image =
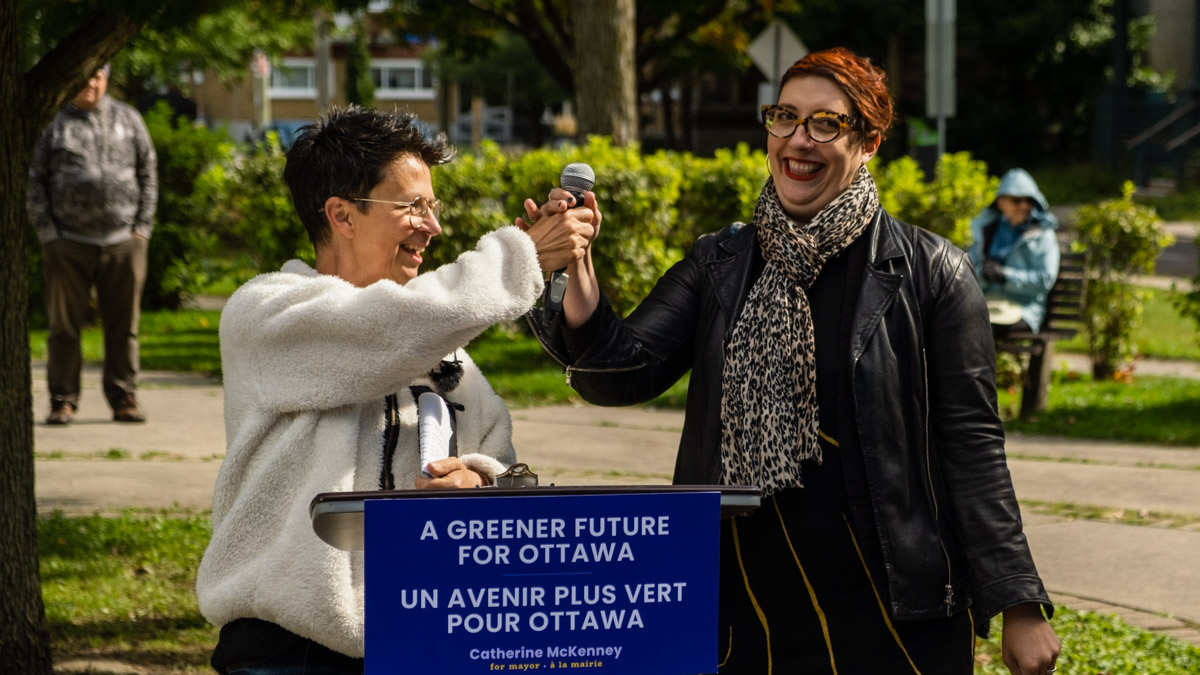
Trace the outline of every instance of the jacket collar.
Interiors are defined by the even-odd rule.
[[[711,276],[716,298],[728,320],[727,328],[731,329],[735,322],[757,276],[755,273],[756,259],[762,257],[757,252],[757,239],[756,228],[753,224],[735,223],[717,235],[720,239],[714,244],[720,251],[720,255],[712,256],[704,266],[707,274]]]
[[[869,223],[863,235],[869,237],[868,260],[867,264],[872,268],[879,269],[889,260],[905,257],[911,253],[911,243],[902,241],[895,222],[881,207],[876,213],[871,223]]]
[[[896,267],[891,261],[912,257],[912,243],[901,237],[899,222],[888,216],[881,207],[863,234],[869,238],[866,270],[855,308],[855,316],[851,327],[850,346],[851,363],[856,364],[873,336],[886,310],[895,300],[902,282],[902,275],[896,272]]]
[[[734,256],[747,252],[756,242],[756,228],[751,224],[736,222],[730,226],[726,232],[722,233],[723,237],[717,244],[727,255]]]

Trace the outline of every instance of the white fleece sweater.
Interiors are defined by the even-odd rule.
[[[349,656],[363,657],[363,555],[335,550],[313,534],[307,508],[317,493],[380,489],[387,394],[399,395],[401,428],[392,471],[397,488],[411,488],[419,471],[416,406],[408,386],[429,383],[427,374],[451,351],[464,363],[463,380],[446,398],[466,408],[456,414],[459,455],[470,468],[493,475],[514,461],[509,412],[461,347],[493,323],[518,318],[534,304],[542,288],[542,276],[531,239],[511,225],[489,234],[455,262],[418,276],[404,286],[385,280],[361,289],[331,275],[321,275],[300,261],[289,261],[280,272],[260,275],[240,288],[230,299],[221,316],[220,335],[224,377],[227,453],[216,482],[213,500],[213,536],[198,571],[197,594],[202,614],[217,627],[239,618],[262,618]]]

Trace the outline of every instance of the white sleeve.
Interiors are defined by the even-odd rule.
[[[335,276],[286,272],[261,275],[238,290],[226,305],[220,324],[221,351],[227,386],[232,383],[261,405],[282,412],[330,409],[380,398],[432,368],[446,354],[462,346],[492,324],[520,317],[533,305],[542,289],[542,277],[534,246],[528,235],[509,225],[481,238],[475,249],[465,253],[455,262],[423,274],[403,286],[386,279],[361,289]]]

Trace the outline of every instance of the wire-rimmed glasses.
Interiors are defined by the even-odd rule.
[[[435,199],[431,201],[425,199],[424,197],[419,196],[409,202],[401,201],[393,201],[363,198],[353,198],[352,201],[389,204],[396,208],[405,207],[410,208],[410,215],[423,220],[431,211],[435,217],[440,218],[445,204],[440,200]]]

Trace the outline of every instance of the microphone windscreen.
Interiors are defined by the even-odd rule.
[[[560,177],[560,183],[561,187],[571,190],[578,190],[584,192],[591,190],[595,182],[595,174],[591,167],[585,163],[573,163],[567,165],[563,170]]]

